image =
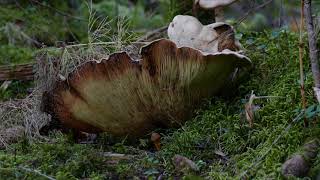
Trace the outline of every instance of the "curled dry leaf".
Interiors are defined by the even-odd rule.
[[[246,118],[249,124],[250,129],[251,128],[253,127],[254,119],[254,107],[253,102],[256,97],[254,93],[253,95],[253,92],[252,92],[248,102],[245,105],[245,112]]]
[[[257,99],[261,99],[278,98],[283,98],[285,97],[277,96],[256,96],[252,90],[250,97],[249,96],[249,100],[245,105],[245,112],[246,118],[249,124],[250,128],[254,127],[253,126],[254,121],[255,117],[255,112],[259,110],[261,107],[257,105],[255,105],[253,101]]]
[[[173,160],[173,163],[177,171],[186,171],[190,170],[195,171],[199,171],[199,167],[191,160],[183,156],[179,155],[175,155],[172,160]]]
[[[112,54],[108,59],[100,62],[90,61],[78,67],[75,71],[70,73],[65,81],[61,80],[56,83],[51,91],[45,92],[42,101],[44,111],[50,114],[65,125],[82,131],[94,133],[104,131],[117,136],[127,136],[134,137],[144,135],[157,128],[178,127],[191,116],[194,108],[204,99],[218,94],[229,80],[236,68],[245,68],[251,66],[251,61],[245,56],[231,50],[212,53],[205,53],[191,47],[177,47],[176,42],[164,39],[153,42],[141,49],[141,60],[132,60],[125,52]]]

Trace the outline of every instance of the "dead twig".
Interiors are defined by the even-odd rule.
[[[29,64],[12,65],[4,66],[0,66],[0,81],[17,80],[33,80],[34,78],[35,70],[34,65],[36,64],[32,63],[27,63]]]
[[[237,20],[237,24],[235,26],[239,25],[240,24],[248,17],[253,13],[259,10],[260,9],[264,8],[265,7],[273,1],[274,0],[269,0],[260,5],[255,7],[256,8],[254,8],[250,10],[243,16],[239,19]]]
[[[318,101],[320,104],[320,75],[318,59],[319,60],[318,54],[317,41],[317,35],[316,35],[313,21],[312,12],[312,1],[310,0],[304,0],[304,12],[305,20],[307,28],[309,44],[309,54],[311,63],[311,67],[314,81],[315,86],[314,89],[315,94]]]
[[[143,36],[136,41],[137,42],[152,41],[158,39],[163,38],[163,33],[165,33],[167,31],[168,27],[169,26],[165,26],[160,28],[147,33],[147,34]]]
[[[303,37],[303,31],[304,23],[303,25],[304,17],[304,12],[303,14],[304,6],[304,0],[301,0],[301,12],[300,27],[299,44],[299,55],[300,73],[300,89],[301,95],[302,107],[305,112],[306,106],[305,90],[304,83],[304,78],[303,61],[303,52],[304,48]],[[304,118],[304,122],[305,128],[308,124],[306,117]]]

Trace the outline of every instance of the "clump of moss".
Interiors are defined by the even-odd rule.
[[[33,51],[35,51],[31,48],[22,47],[18,47],[13,45],[1,45],[0,48],[0,53],[1,57],[0,61],[0,65],[17,64],[21,64],[25,63],[30,62],[33,60]]]

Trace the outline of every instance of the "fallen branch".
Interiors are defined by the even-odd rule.
[[[304,8],[304,0],[301,0],[301,16],[300,25],[299,42],[299,55],[300,73],[300,91],[301,95],[302,107],[305,112],[306,108],[306,102],[304,82],[304,78],[303,61],[303,51],[304,49],[303,36],[304,22],[303,24],[304,18],[304,12],[303,14]],[[308,122],[305,116],[304,121],[304,126],[307,127],[308,123]]]
[[[259,10],[260,9],[264,8],[265,7],[272,2],[273,2],[273,0],[269,0],[265,2],[260,5],[257,6],[250,10],[243,16],[239,19],[237,20],[237,24],[234,26],[236,26],[240,25],[243,21],[253,13]]]
[[[163,38],[163,33],[165,33],[167,31],[168,27],[169,26],[165,26],[160,28],[147,33],[145,36],[143,36],[137,40],[137,42],[152,41],[156,40],[157,39]]]
[[[30,63],[26,64],[16,65],[0,66],[0,81],[17,80],[32,80],[34,79],[35,69],[34,67],[35,63]]]

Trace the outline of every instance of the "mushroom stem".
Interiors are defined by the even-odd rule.
[[[192,14],[193,16],[198,18],[201,22],[201,23],[206,24],[211,24],[216,22],[216,18],[215,18],[216,16],[215,9],[208,9],[205,11],[199,11],[200,6],[199,5],[196,0],[196,4],[195,2],[192,9]]]
[[[152,133],[151,136],[151,140],[153,143],[157,151],[159,151],[161,147],[161,138],[160,134],[156,133]]]
[[[160,141],[156,141],[158,142],[154,142],[155,147],[157,151],[160,151],[161,148]]]
[[[213,21],[208,24],[215,23],[217,22],[216,16],[217,18],[217,13],[215,9],[210,10],[212,11],[212,17],[213,15],[212,20]]]
[[[216,22],[224,22],[224,12],[223,7],[218,7],[214,9],[215,21]]]

